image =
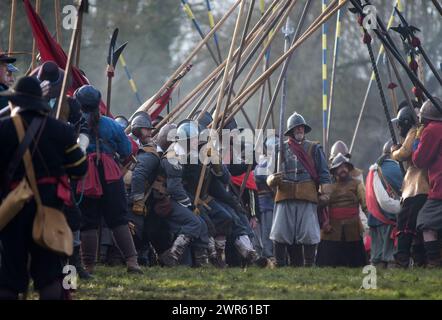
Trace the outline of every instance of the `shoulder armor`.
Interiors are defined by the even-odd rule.
[[[146,145],[141,148],[144,152],[153,154],[157,157],[160,158],[160,157],[157,151],[155,146],[150,145]]]

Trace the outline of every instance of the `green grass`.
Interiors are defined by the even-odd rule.
[[[181,267],[171,269],[156,267],[144,269],[144,275],[128,275],[124,267],[97,267],[94,279],[90,281],[80,281],[78,289],[74,295],[75,299],[192,299],[200,300],[205,299],[442,299],[442,270],[428,270],[424,269],[404,270],[377,270],[377,289],[365,290],[361,288],[364,275],[360,269],[335,268],[316,268],[312,269],[300,268],[265,269],[251,268],[245,270],[237,268],[231,268],[224,270],[219,270],[214,268],[200,269]]]

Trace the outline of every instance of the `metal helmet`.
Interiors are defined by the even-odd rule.
[[[343,141],[339,140],[338,139],[333,145],[330,152],[330,156],[329,160],[332,161],[340,153],[348,158],[351,158],[351,156],[349,152],[349,148],[347,146]]]
[[[173,123],[168,123],[161,128],[157,136],[156,142],[158,146],[160,146],[163,151],[166,151],[167,149],[173,141],[171,141],[168,137],[169,133],[172,131],[177,129],[177,125]]]
[[[117,116],[113,119],[124,129],[126,129],[129,125],[130,124],[127,118],[121,115]]]
[[[88,112],[92,112],[98,110],[99,105],[101,101],[101,95],[100,91],[95,88],[94,86],[90,85],[83,85],[83,86],[77,89],[74,93],[74,98],[81,104],[82,108],[83,111]]]
[[[198,121],[198,123],[201,127],[207,128],[208,127],[211,122],[212,124],[213,119],[210,113],[206,111],[200,116],[201,112],[202,111],[197,111],[192,118],[192,120]],[[198,120],[198,117],[200,117],[200,119]]]
[[[419,113],[420,120],[424,119],[438,121],[442,121],[442,114],[430,100],[427,100],[422,106]],[[434,98],[440,107],[441,105],[442,107],[442,101],[438,98]]]
[[[334,171],[339,167],[344,164],[346,164],[350,167],[349,168],[350,171],[354,169],[354,167],[349,158],[345,157],[342,153],[339,153],[333,160],[330,167],[330,172],[333,174]]]
[[[391,154],[391,147],[393,146],[393,142],[392,139],[390,139],[384,144],[383,149],[383,155],[387,155]]]
[[[188,119],[186,119],[182,121],[177,125],[177,141],[181,141],[188,140],[194,138],[198,138],[199,136],[199,128],[196,121]]]
[[[150,117],[147,113],[143,113],[145,114],[140,114],[134,117],[132,121],[131,120],[131,125],[132,133],[134,133],[134,130],[144,128],[149,129],[153,129],[152,123]]]
[[[412,127],[415,123],[412,112],[414,112],[408,107],[402,107],[395,118],[390,121],[393,123],[397,123],[399,127],[403,128],[407,128],[407,130]]]
[[[303,116],[296,112],[290,116],[287,121],[287,129],[284,135],[289,135],[292,130],[296,127],[303,125],[305,129],[305,133],[307,134],[308,133],[312,130],[311,128],[306,122]]]

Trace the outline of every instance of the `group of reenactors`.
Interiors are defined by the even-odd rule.
[[[237,266],[282,267],[342,266],[357,267],[371,263],[377,266],[406,268],[410,266],[441,267],[442,189],[442,115],[430,101],[412,106],[402,102],[395,120],[403,142],[397,145],[387,141],[379,158],[370,168],[364,183],[363,171],[354,167],[347,146],[341,141],[334,143],[328,160],[320,143],[307,140],[306,136],[312,129],[301,114],[295,112],[288,119],[282,146],[278,136],[265,137],[264,149],[269,156],[255,157],[250,163],[246,161],[244,142],[236,153],[235,145],[243,130],[234,119],[224,124],[223,129],[230,129],[227,153],[200,134],[215,124],[210,113],[200,112],[176,124],[170,122],[158,128],[162,117],[152,119],[146,112],[138,112],[128,120],[122,116],[111,118],[100,114],[101,92],[91,85],[81,86],[62,106],[63,120],[55,119],[64,71],[52,62],[45,62],[28,76],[21,78],[13,85],[5,79],[15,59],[3,54],[0,58],[0,149],[0,195],[3,200],[30,174],[22,158],[29,150],[42,204],[63,211],[73,235],[73,251],[70,257],[52,251],[34,242],[37,202],[31,198],[0,231],[1,250],[0,283],[0,299],[16,299],[28,290],[30,276],[42,299],[66,299],[70,293],[62,285],[64,264],[75,265],[80,278],[92,278],[97,263],[109,263],[111,254],[115,264],[125,263],[128,272],[143,274],[142,266],[160,265],[166,267],[182,265],[201,267],[212,265],[218,268]],[[20,140],[16,126],[20,120],[29,134]],[[201,153],[219,161],[201,162]]]

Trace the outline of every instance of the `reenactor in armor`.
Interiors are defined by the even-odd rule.
[[[148,202],[152,189],[153,181],[154,183],[160,164],[160,158],[155,144],[152,140],[152,133],[153,127],[149,115],[145,113],[134,117],[131,123],[132,134],[137,138],[140,145],[136,159],[136,164],[131,175],[130,191],[128,199],[130,208],[129,213],[129,219],[132,223],[131,228],[134,240],[134,243],[138,253],[138,260],[141,265],[149,265],[149,256],[150,244],[147,231],[148,223],[148,214],[153,214],[149,211]]]
[[[351,155],[347,146],[343,141],[339,140],[333,144],[333,145],[330,152],[329,163],[330,166],[332,162],[335,157],[340,153],[349,159],[351,159]],[[364,182],[363,172],[361,169],[354,167],[350,173],[351,176],[355,179],[360,180],[363,184]],[[367,217],[363,211],[360,207],[359,214],[360,218],[365,230],[368,235],[368,228],[369,230]]]
[[[358,267],[366,265],[366,258],[363,240],[363,228],[359,216],[359,207],[361,206],[364,212],[367,213],[365,197],[365,188],[362,182],[352,177],[349,173],[353,170],[353,166],[348,158],[339,153],[333,160],[330,169],[335,181],[332,185],[332,190],[328,204],[329,212],[329,222],[321,228],[321,241],[318,248],[317,263],[318,266],[329,266]]]
[[[176,266],[181,262],[187,249],[191,249],[194,266],[200,267],[208,264],[208,252],[207,254],[209,240],[207,226],[204,220],[193,212],[195,208],[184,186],[184,177],[186,173],[185,165],[183,162],[188,155],[186,149],[188,143],[198,145],[198,131],[197,127],[191,127],[189,122],[178,125],[177,130],[178,141],[171,144],[163,155],[161,162],[161,168],[153,187],[154,196],[154,211],[166,218],[170,231],[174,237],[173,245],[159,256],[160,263],[166,266]]]
[[[395,262],[398,267],[407,268],[410,263],[410,259],[412,256],[415,265],[422,266],[426,264],[425,250],[423,242],[422,233],[417,231],[416,226],[418,214],[425,203],[430,189],[427,170],[418,168],[412,163],[413,144],[418,134],[418,125],[415,121],[412,112],[416,112],[406,106],[400,108],[396,118],[391,121],[396,124],[399,130],[400,136],[405,139],[402,145],[393,145],[391,151],[392,151],[391,158],[399,162],[403,162],[406,172],[403,182],[401,200],[401,209],[398,215],[397,226],[397,250],[395,254]],[[412,109],[419,107],[416,102]]]
[[[291,264],[297,266],[314,266],[317,245],[320,241],[320,227],[318,215],[318,204],[327,203],[330,191],[331,180],[326,158],[322,148],[318,142],[313,142],[305,139],[305,135],[312,130],[301,115],[295,112],[287,121],[287,130],[285,134],[289,139],[281,146],[284,156],[280,172],[270,175],[267,180],[267,184],[276,191],[274,218],[270,238],[274,241],[276,264],[280,266],[286,265],[286,250],[288,246]]]

